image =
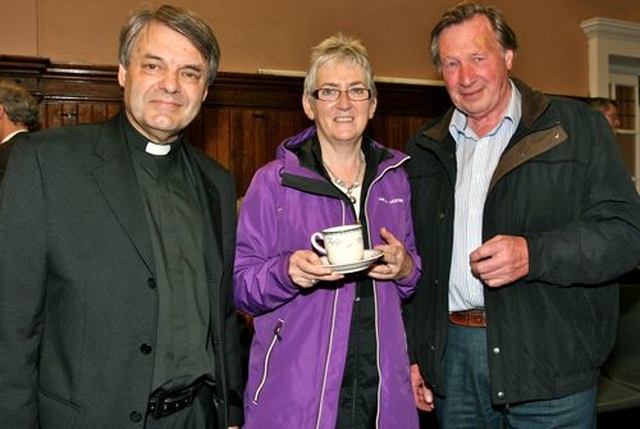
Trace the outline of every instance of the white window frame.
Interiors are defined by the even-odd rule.
[[[615,85],[635,82],[634,86],[638,87],[638,81],[640,74],[640,23],[631,22],[599,17],[595,17],[581,22],[580,26],[588,39],[589,91],[590,97],[608,97],[613,98]],[[639,110],[640,94],[636,95],[636,129],[625,131],[635,133],[635,143],[634,147],[635,159],[635,170],[633,174],[635,178],[640,178],[640,153]],[[640,180],[636,180],[636,186],[640,193]]]

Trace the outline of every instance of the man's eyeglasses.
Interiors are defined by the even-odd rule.
[[[352,101],[363,101],[371,99],[371,90],[363,87],[356,87],[350,88],[346,90],[341,90],[336,88],[328,87],[325,88],[320,88],[312,92],[312,96],[317,99],[323,101],[334,101],[338,100],[343,92],[346,93],[348,98]]]

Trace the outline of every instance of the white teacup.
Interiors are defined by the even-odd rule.
[[[345,225],[328,228],[318,232],[313,233],[311,237],[311,244],[317,251],[326,256],[332,265],[341,265],[361,261],[364,255],[364,251],[362,230],[362,226],[358,224]],[[318,243],[320,239],[324,244]]]

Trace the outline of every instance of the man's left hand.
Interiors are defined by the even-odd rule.
[[[527,275],[529,271],[529,264],[528,247],[525,238],[517,236],[511,236],[497,235],[483,244],[470,254],[470,265],[473,275],[484,282],[488,287],[499,287],[513,282]]]

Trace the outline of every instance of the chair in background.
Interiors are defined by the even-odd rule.
[[[640,283],[638,279],[640,272],[638,269],[621,279],[620,296],[620,317],[617,340],[613,349],[602,369],[599,384],[599,389],[597,406],[598,412],[607,412],[640,407]]]

